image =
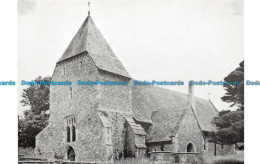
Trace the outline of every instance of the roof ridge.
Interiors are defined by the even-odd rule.
[[[154,87],[164,90],[176,93],[184,96],[188,96],[188,94],[178,91],[173,90],[168,88],[165,88],[161,86],[153,85],[148,85],[146,86]],[[205,101],[209,101],[207,99],[196,96],[193,96],[197,99],[204,100]],[[139,81],[143,82],[143,80],[136,80]],[[135,80],[137,79],[132,79]]]
[[[148,85],[146,86],[154,87],[162,89],[173,92],[178,93],[183,95],[188,96],[188,95],[182,92],[177,91],[167,88],[165,88],[161,86],[153,85]],[[133,79],[133,78],[131,79],[138,81],[143,82],[146,80],[141,80]],[[135,86],[135,85],[134,84],[134,86]]]

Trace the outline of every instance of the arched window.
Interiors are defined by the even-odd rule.
[[[195,152],[195,149],[193,144],[191,143],[190,142],[187,146],[187,152]]]
[[[67,142],[70,142],[70,127],[68,125],[66,129],[67,133]]]
[[[72,125],[72,142],[76,141],[76,130],[74,125]]]

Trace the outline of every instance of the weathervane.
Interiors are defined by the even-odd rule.
[[[90,1],[88,1],[88,16],[90,16]]]

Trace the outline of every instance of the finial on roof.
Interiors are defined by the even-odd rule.
[[[90,1],[88,1],[88,16],[90,16]]]
[[[211,93],[209,91],[208,95],[209,93],[209,101],[210,99],[210,95]]]

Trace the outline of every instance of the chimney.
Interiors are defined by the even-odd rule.
[[[188,96],[189,100],[189,104],[191,105],[194,112],[196,114],[195,102],[194,93],[194,85],[191,85],[190,81],[189,83]]]

